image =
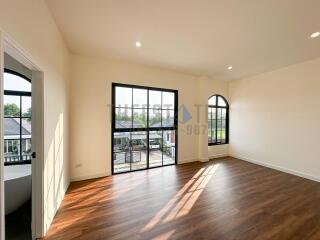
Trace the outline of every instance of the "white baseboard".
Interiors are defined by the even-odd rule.
[[[218,158],[224,157],[228,157],[229,155],[225,153],[221,154],[218,154],[212,155],[208,157],[202,157],[204,158],[198,157],[200,158],[184,159],[179,161],[178,164],[190,163],[191,162],[207,162],[213,159]]]
[[[315,176],[308,174],[300,172],[290,169],[275,165],[258,161],[245,157],[237,155],[230,154],[229,156],[248,162],[262,166],[273,169],[290,174],[304,178],[315,181],[320,182],[320,177]]]
[[[228,154],[225,153],[221,154],[216,154],[209,156],[210,161],[212,159],[213,159],[225,157],[228,157],[230,155]]]
[[[208,162],[210,159],[207,157],[201,157],[203,158],[199,158],[198,161],[203,162]]]
[[[98,178],[103,177],[110,176],[111,174],[104,173],[100,173],[100,174],[87,175],[79,176],[71,177],[71,182],[86,180]]]
[[[178,164],[190,163],[191,162],[198,162],[199,160],[200,159],[196,159],[192,158],[193,159],[186,159],[178,160]]]
[[[209,156],[209,160],[222,157],[228,157],[228,156],[232,157],[248,162],[262,166],[273,169],[290,174],[294,175],[311,180],[315,181],[320,182],[320,177],[315,176],[290,169],[275,165],[267,163],[262,162],[245,157],[239,155],[229,154],[217,154]],[[98,174],[81,176],[71,177],[71,182],[79,181],[97,178],[109,176],[112,174],[103,173]],[[178,164],[190,163],[191,162],[205,162],[208,160],[206,159],[202,159],[196,158],[198,159],[191,158],[193,159],[184,159],[179,161]]]

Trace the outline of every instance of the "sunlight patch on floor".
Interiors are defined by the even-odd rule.
[[[175,219],[179,218],[188,214],[196,202],[214,174],[218,168],[218,164],[214,165],[211,165],[205,168],[204,167],[199,170],[179,191],[174,197],[170,199],[168,203],[152,218],[140,232],[145,232],[150,230],[158,224],[162,222],[165,223],[169,222]]]
[[[161,234],[154,238],[151,239],[155,240],[166,240],[170,239],[170,238],[174,233],[176,230],[174,229],[175,230],[171,230],[165,233]]]

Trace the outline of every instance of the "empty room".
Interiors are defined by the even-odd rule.
[[[230,239],[257,240],[275,239],[320,240],[320,0],[161,0],[0,0],[0,240],[70,240],[74,239],[93,240],[183,240]]]

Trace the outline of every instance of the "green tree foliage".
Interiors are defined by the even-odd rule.
[[[20,114],[20,108],[14,103],[6,103],[8,104],[4,104],[4,115],[7,116],[19,116]]]
[[[14,103],[6,103],[8,104],[4,104],[4,115],[6,116],[10,116],[19,117],[20,115],[20,108]],[[22,113],[22,117],[27,117],[27,121],[31,121],[32,112],[31,108],[32,107],[28,108],[26,112]]]
[[[118,121],[131,121],[131,117],[125,114],[119,113],[121,114],[117,114],[117,117],[116,117]]]
[[[140,126],[146,127],[147,125],[147,121],[146,116],[147,115],[143,114],[134,113],[133,121],[138,122],[142,125]]]
[[[136,113],[134,113],[133,117],[133,121],[138,122],[144,127],[148,126],[147,125],[147,119],[146,114]],[[123,113],[117,113],[116,116],[117,121],[132,121],[131,116]],[[161,121],[161,115],[159,112],[152,117],[150,117],[149,122],[150,126],[151,126],[156,123],[160,123]]]
[[[150,119],[150,124],[149,122],[150,126],[154,125],[152,124],[161,123],[161,114],[157,114],[151,118]]]
[[[26,112],[22,113],[22,116],[25,117],[31,117],[32,115],[31,108],[32,107],[28,108]]]

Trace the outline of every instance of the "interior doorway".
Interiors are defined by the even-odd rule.
[[[178,121],[178,113],[177,109],[178,99],[178,90],[156,88],[141,86],[113,83],[112,89],[112,172],[115,174],[177,164]]]
[[[10,55],[5,54],[5,69],[3,78],[4,94],[3,101],[4,117],[3,121],[4,137],[4,168],[5,224],[5,235],[6,239],[32,239],[31,218],[32,213],[31,209],[32,179],[32,147],[32,107],[31,78],[26,75],[32,76],[32,72],[13,59]]]
[[[10,36],[0,31],[0,83],[1,101],[0,108],[1,116],[0,121],[1,125],[0,144],[0,206],[1,210],[0,219],[0,239],[34,239],[42,237],[45,229],[44,222],[44,190],[43,186],[44,182],[44,112],[44,77],[40,67],[35,64],[31,57],[27,54],[14,42]],[[10,229],[10,223],[11,219],[15,224],[14,230]],[[25,229],[22,228],[19,224],[24,225]]]

